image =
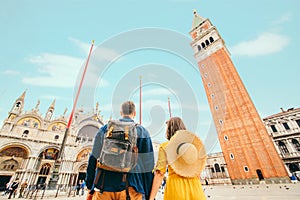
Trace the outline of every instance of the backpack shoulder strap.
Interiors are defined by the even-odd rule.
[[[100,186],[99,190],[100,188],[100,193],[102,194],[104,190],[104,185],[105,171],[100,168],[100,164],[101,165],[99,161],[97,159],[97,173],[95,177],[93,186],[93,190],[94,192],[94,187],[98,182],[101,176],[102,173],[102,177]]]

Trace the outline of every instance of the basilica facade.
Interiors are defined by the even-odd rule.
[[[14,103],[0,130],[0,189],[4,189],[6,183],[17,178],[22,181],[27,179],[30,185],[43,184],[48,184],[50,179],[54,163],[59,152],[63,152],[59,174],[58,184],[74,185],[80,180],[84,180],[89,155],[92,149],[93,139],[98,130],[103,124],[102,118],[99,116],[100,112],[97,104],[94,113],[86,114],[78,109],[75,113],[74,118],[64,146],[64,150],[62,151],[62,142],[68,122],[65,115],[67,110],[60,116],[56,118],[53,117],[55,106],[55,99],[52,103],[44,115],[39,112],[39,100],[34,109],[24,112],[24,103],[26,92],[24,92]]]

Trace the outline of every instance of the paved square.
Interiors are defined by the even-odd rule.
[[[300,183],[295,184],[275,184],[269,185],[265,184],[257,185],[240,185],[212,186],[203,186],[204,191],[208,200],[268,200],[300,200]],[[54,199],[55,191],[46,191],[43,199],[64,200],[67,198],[70,200],[81,200],[85,199],[85,196],[76,196],[72,193],[68,198],[67,193],[61,192],[57,198]],[[163,192],[161,189],[157,195],[156,200],[163,200]],[[0,200],[7,199],[9,196],[0,196]],[[42,199],[39,194],[36,199]],[[18,200],[22,200],[22,198]]]

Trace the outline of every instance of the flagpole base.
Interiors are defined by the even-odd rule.
[[[56,161],[54,164],[53,170],[48,184],[50,190],[51,189],[55,189],[57,185],[59,178],[59,171],[61,164],[61,162],[60,161]]]

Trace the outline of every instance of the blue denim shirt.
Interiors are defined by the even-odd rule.
[[[134,169],[131,170],[127,175],[128,185],[134,188],[138,192],[148,196],[150,193],[152,185],[153,175],[152,171],[154,167],[154,158],[152,142],[148,131],[142,126],[138,124],[137,129],[137,136],[138,158],[138,162]],[[92,189],[96,171],[97,160],[100,155],[100,151],[102,146],[103,137],[107,129],[107,124],[101,127],[95,137],[93,149],[90,155],[88,163],[86,178],[86,184],[88,189]],[[103,190],[109,192],[116,192],[121,191],[125,189],[125,182],[122,181],[123,173],[114,172],[105,170],[102,171],[105,171],[104,179]],[[93,186],[99,189],[102,181],[103,181],[103,172],[102,172],[98,182]],[[132,119],[128,118],[122,118],[121,121],[133,121]]]

